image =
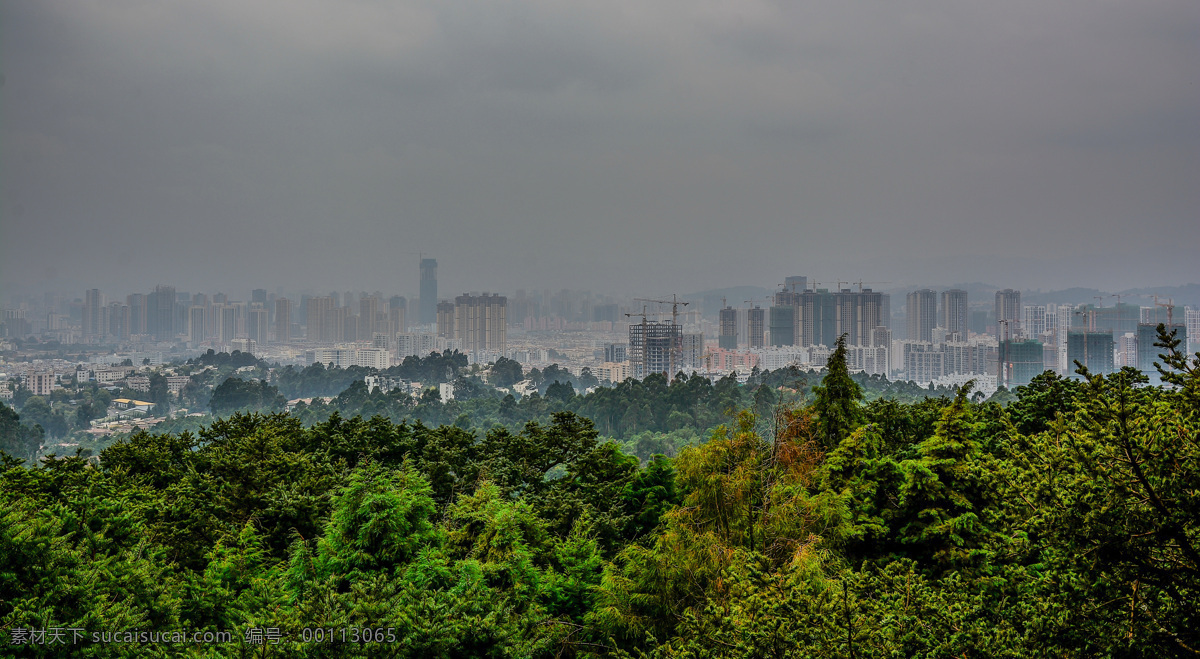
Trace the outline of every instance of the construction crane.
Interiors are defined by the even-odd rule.
[[[847,282],[849,283],[853,283],[858,285],[859,291],[861,293],[863,292],[864,284],[888,284],[893,283],[888,281],[866,281],[860,280],[856,282]]]
[[[1093,296],[1093,299],[1097,300],[1098,304],[1097,308],[1103,309],[1103,301],[1105,297],[1106,296]]]
[[[1158,294],[1154,294],[1150,297],[1153,297],[1155,303],[1155,307],[1163,307],[1167,309],[1168,317],[1167,327],[1169,328],[1174,325],[1173,320],[1173,310],[1175,306],[1172,298],[1167,298],[1167,303],[1160,303],[1159,300],[1160,296]]]
[[[689,302],[678,300],[678,296],[672,293],[672,300],[663,300],[643,298],[635,298],[635,301],[639,301],[660,304],[670,304],[672,308],[671,346],[669,352],[670,375],[668,377],[668,381],[673,378],[676,372],[676,364],[682,362],[682,333],[675,335],[675,328],[679,326],[678,320],[679,306],[687,306]],[[647,337],[643,333],[643,340],[645,341]]]

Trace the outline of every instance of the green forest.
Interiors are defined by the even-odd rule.
[[[463,401],[408,400],[349,383],[330,401],[283,412],[280,403],[304,386],[302,370],[268,382],[221,383],[207,426],[132,435],[94,455],[50,456],[36,464],[0,455],[0,625],[5,656],[258,657],[986,657],[1068,656],[1181,657],[1200,654],[1200,355],[1183,355],[1175,338],[1162,333],[1161,386],[1134,369],[1068,379],[1049,372],[1003,396],[984,401],[967,386],[952,392],[918,392],[850,376],[840,344],[819,381],[795,372],[760,375],[744,388],[733,381],[652,377],[576,394],[575,384],[556,379],[520,400],[473,383],[452,364],[434,365],[462,385]],[[93,633],[134,631],[231,631],[232,642],[212,644],[87,642]],[[4,447],[29,447],[39,433],[6,408],[0,410]],[[84,629],[87,639],[66,647],[28,642],[23,630]]]

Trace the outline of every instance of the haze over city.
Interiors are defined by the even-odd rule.
[[[1200,5],[1184,0],[1138,2],[875,3],[663,2],[489,3],[456,0],[441,3],[195,2],[10,2],[0,8],[3,199],[0,203],[0,296],[98,287],[115,295],[165,282],[185,290],[380,290],[416,293],[418,252],[437,255],[444,291],[568,287],[631,295],[779,283],[782,274],[805,273],[816,280],[867,279],[905,286],[977,281],[1029,290],[1088,286],[1111,291],[1197,282],[1200,229]]]

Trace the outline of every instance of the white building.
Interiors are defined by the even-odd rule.
[[[390,366],[390,355],[387,350],[376,348],[364,348],[336,346],[327,348],[321,348],[305,351],[305,360],[306,364],[320,363],[337,367],[346,368],[353,366],[359,366],[383,370]]]
[[[1188,344],[1187,349],[1189,355],[1193,355],[1200,350],[1200,309],[1194,309],[1190,307],[1185,307],[1185,323]]]

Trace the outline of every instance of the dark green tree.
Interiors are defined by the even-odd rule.
[[[846,334],[838,338],[835,349],[828,361],[825,374],[819,386],[813,387],[814,401],[813,408],[816,414],[819,427],[818,440],[823,449],[829,450],[835,447],[866,419],[860,403],[863,399],[863,390],[850,376],[846,359]]]

